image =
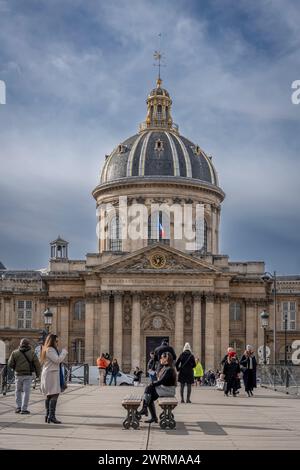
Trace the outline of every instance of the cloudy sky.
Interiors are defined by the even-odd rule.
[[[6,82],[8,104],[0,106],[0,260],[10,269],[41,268],[47,266],[49,255],[49,242],[59,234],[70,242],[70,257],[81,260],[86,253],[96,251],[95,206],[91,191],[97,184],[104,157],[120,142],[136,132],[138,124],[145,119],[145,98],[155,82],[156,70],[153,66],[153,52],[158,46],[158,33],[163,33],[162,44],[166,65],[163,69],[163,83],[173,97],[173,118],[180,126],[180,132],[212,155],[226,199],[223,204],[221,234],[221,252],[230,256],[231,260],[266,260],[266,269],[285,274],[300,273],[300,216],[299,212],[300,138],[300,106],[291,103],[291,83],[300,77],[300,9],[297,0],[268,1],[202,0],[113,0],[0,0],[0,79]]]

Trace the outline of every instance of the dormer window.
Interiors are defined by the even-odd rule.
[[[155,143],[155,150],[162,151],[163,149],[163,140],[162,142],[159,138]]]
[[[192,149],[195,155],[199,155],[201,154],[201,150],[199,145],[195,145],[197,146],[192,146]]]
[[[118,148],[118,152],[119,154],[124,153],[126,152],[127,148],[125,145],[121,144],[119,144]]]

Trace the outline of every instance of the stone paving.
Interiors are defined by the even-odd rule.
[[[176,430],[161,430],[157,424],[148,425],[142,422],[139,430],[124,430],[122,426],[125,412],[121,405],[122,398],[129,393],[142,394],[144,388],[123,387],[69,386],[66,392],[59,397],[57,417],[62,420],[63,424],[57,425],[44,423],[44,400],[38,389],[32,392],[30,406],[31,414],[27,416],[14,413],[15,406],[13,393],[4,397],[0,396],[0,449],[95,449],[99,450],[128,449],[148,450],[167,449],[177,450],[188,449],[300,449],[300,400],[283,394],[258,387],[254,398],[247,398],[242,391],[239,397],[224,397],[222,392],[207,387],[193,388],[192,397],[192,404],[179,404],[175,411],[177,423]]]

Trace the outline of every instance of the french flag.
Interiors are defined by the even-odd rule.
[[[165,238],[165,231],[162,224],[159,222],[159,229],[160,233],[159,234],[161,238]]]

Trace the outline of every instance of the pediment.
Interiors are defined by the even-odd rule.
[[[96,268],[96,272],[110,273],[114,273],[118,274],[123,273],[194,273],[219,273],[221,270],[202,260],[196,259],[191,255],[182,252],[176,249],[157,243],[157,244],[140,249],[133,253],[125,255],[120,259],[114,260]]]

